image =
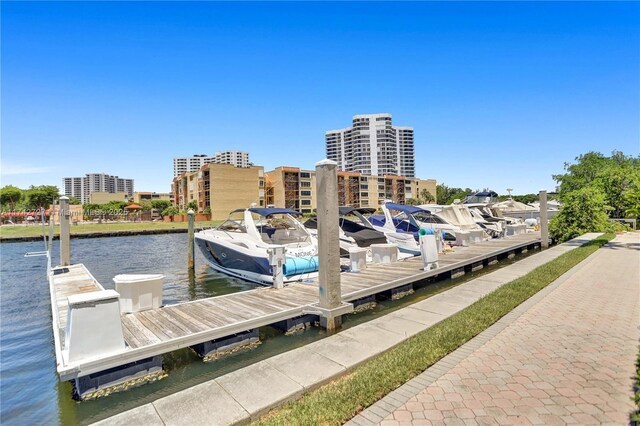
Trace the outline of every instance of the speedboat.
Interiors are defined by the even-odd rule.
[[[387,243],[394,244],[398,247],[399,251],[408,255],[417,256],[421,254],[419,245],[412,235],[406,233],[398,232],[392,224],[379,226],[371,222],[364,214],[372,215],[377,210],[373,208],[362,208],[340,207],[339,212],[342,217],[349,218],[351,223],[359,223],[368,228],[384,234]]]
[[[283,282],[299,281],[317,277],[318,265],[318,242],[296,218],[302,214],[294,210],[281,208],[250,208],[233,210],[227,220],[215,228],[202,230],[195,234],[195,240],[209,265],[217,271],[263,285],[273,285],[273,270],[269,260],[269,250],[285,246],[286,260],[283,265]]]
[[[482,226],[482,223],[477,223],[466,205],[458,204],[444,205],[429,204],[418,206],[426,210],[430,211],[432,215],[436,216],[446,223],[463,231],[472,232],[477,231],[482,235],[481,239],[488,239],[490,236],[486,228]]]
[[[349,256],[349,248],[358,247],[366,248],[374,244],[387,243],[387,238],[384,233],[376,229],[360,214],[361,218],[352,216],[353,220],[346,217],[357,210],[361,210],[365,212],[374,212],[376,209],[357,209],[349,207],[339,207],[339,243],[341,256]],[[305,221],[304,225],[312,235],[317,235],[317,218],[313,217]]]
[[[452,241],[456,241],[456,233],[461,229],[448,223],[438,217],[433,215],[431,212],[420,207],[404,205],[393,203],[386,203],[381,205],[384,216],[371,216],[370,219],[373,224],[377,226],[390,226],[388,224],[392,224],[398,232],[407,233],[412,234],[417,242],[419,238],[419,229],[431,229],[435,231],[441,231],[445,240]],[[391,210],[400,212],[395,217],[391,215]]]

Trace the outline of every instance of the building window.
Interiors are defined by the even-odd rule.
[[[311,213],[311,209],[302,209],[301,212],[304,213]]]
[[[385,198],[385,194],[383,193],[378,193],[378,198]]]
[[[311,187],[311,182],[306,181],[302,181],[301,183],[300,181],[300,186],[303,187]]]
[[[304,199],[306,200],[301,200],[301,205],[306,206],[312,205],[311,204],[311,200],[308,200]]]
[[[361,195],[362,198],[367,198],[368,196],[368,192],[362,192]]]
[[[368,185],[366,184],[361,184],[360,187],[362,189],[368,189]]]
[[[311,191],[301,191],[301,195],[304,196],[311,196]]]
[[[363,182],[367,182],[368,180],[368,178],[366,177],[360,177],[360,181]]]
[[[382,183],[386,180],[383,178],[378,178],[378,182],[382,182]]]
[[[306,172],[301,172],[300,175],[301,178],[310,178],[310,173]]]
[[[385,188],[385,186],[383,185],[378,185],[378,190],[384,190]]]

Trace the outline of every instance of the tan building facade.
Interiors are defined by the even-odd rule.
[[[145,192],[135,192],[133,195],[132,200],[134,203],[139,204],[144,201],[161,200],[171,201],[171,193],[167,193]]]
[[[254,204],[259,207],[271,206],[289,208],[305,213],[312,213],[317,206],[316,185],[316,174],[314,170],[305,170],[295,167],[282,166],[265,173],[263,167],[257,166],[241,168],[226,164],[205,164],[198,172],[185,173],[173,180],[173,196],[178,209],[187,210],[189,202],[196,201],[199,212],[211,211],[212,220],[224,220],[233,209],[246,208]],[[426,180],[396,176],[369,176],[354,172],[339,171],[338,176],[338,196],[339,205],[377,208],[386,200],[404,204],[410,199],[421,198],[422,191],[426,190],[436,199],[436,181],[432,179]]]
[[[432,179],[425,180],[398,176],[369,176],[354,172],[338,171],[338,203],[342,206],[378,208],[386,199],[394,202],[404,204],[407,200],[421,198],[424,190],[431,194],[435,201],[436,195],[436,181]],[[315,171],[303,170],[293,167],[282,166],[265,173],[266,181],[266,191],[265,200],[267,205],[289,208],[306,213],[312,212],[316,207],[316,180]]]
[[[267,206],[271,206],[288,208],[303,212],[312,212],[316,207],[316,177],[314,171],[302,170],[296,167],[281,166],[269,172],[265,172],[265,201]]]
[[[183,174],[173,180],[173,191],[174,203],[182,210],[186,210],[188,205],[192,201],[196,201],[199,212],[211,211],[212,220],[221,220],[226,219],[232,210],[250,207],[253,203],[257,206],[265,206],[264,191],[265,185],[263,167],[259,166],[244,167],[242,168],[227,164],[210,163],[205,165],[198,171]]]
[[[118,192],[114,193],[106,192],[91,192],[89,196],[89,203],[96,204],[104,204],[108,203],[112,201],[117,201],[121,202],[125,201],[129,201],[129,196],[127,192]]]

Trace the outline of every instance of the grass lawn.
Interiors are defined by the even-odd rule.
[[[70,226],[71,234],[104,233],[108,233],[120,231],[137,231],[167,229],[187,229],[189,223],[185,222],[129,222],[127,223],[109,223],[97,224],[97,223],[73,225]],[[25,226],[21,225],[4,225],[0,227],[0,238],[34,236],[42,236],[42,226],[34,224]],[[195,222],[195,228],[209,227],[220,222],[212,222]],[[59,234],[59,226],[55,226],[54,231],[55,236]],[[49,233],[49,227],[46,225],[46,232]]]
[[[610,234],[602,236],[539,267],[524,276],[504,285],[467,308],[403,342],[394,348],[361,365],[345,376],[305,395],[301,398],[267,414],[256,423],[262,425],[288,425],[292,424],[307,425],[335,425],[344,423],[359,412],[420,373],[439,360],[487,328],[513,309],[593,253],[615,236]]]

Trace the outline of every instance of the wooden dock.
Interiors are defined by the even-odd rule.
[[[67,296],[104,289],[83,265],[72,265],[64,268],[54,268],[49,276],[58,372],[61,380],[70,380],[151,358],[171,351],[230,336],[280,322],[316,313],[319,299],[317,282],[303,282],[291,284],[282,289],[263,288],[172,305],[156,309],[120,315],[126,347],[122,351],[70,362],[65,357],[65,330],[67,319]],[[413,258],[389,264],[371,264],[362,272],[341,274],[342,299],[346,302],[358,301],[387,291],[405,287],[421,280],[453,271],[463,271],[472,267],[480,267],[498,257],[540,245],[539,233],[528,233],[497,240],[491,240],[471,245],[440,256],[438,269],[423,272],[421,257]]]

